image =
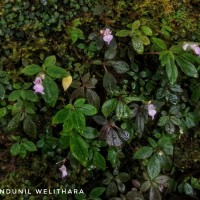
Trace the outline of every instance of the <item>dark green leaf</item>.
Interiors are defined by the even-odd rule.
[[[100,105],[100,98],[97,93],[90,89],[87,89],[86,92],[86,96],[88,103],[92,104],[94,106],[98,109]]]
[[[62,78],[68,76],[69,74],[66,70],[60,67],[54,66],[53,66],[49,68],[48,67],[46,71],[49,76],[53,78]]]
[[[19,154],[20,150],[20,146],[19,142],[14,143],[11,147],[10,152],[12,156],[15,156]]]
[[[84,115],[91,116],[96,114],[97,112],[96,108],[93,106],[89,104],[85,104],[77,108],[77,110],[81,111]]]
[[[54,80],[48,76],[46,74],[44,81],[43,80],[44,91],[45,95],[44,93],[43,97],[46,103],[50,105],[52,107],[54,107],[58,99],[58,87]]]
[[[169,137],[165,136],[164,136],[158,140],[158,146],[168,155],[173,155],[173,146]]]
[[[88,158],[88,146],[86,142],[77,134],[72,134],[70,138],[70,149],[74,157],[79,161],[85,166],[87,162]]]
[[[72,112],[71,115],[72,115],[71,117],[73,124],[74,127],[78,132],[83,133],[84,130],[86,125],[85,118],[83,114],[79,111],[75,110],[77,111]]]
[[[71,111],[71,109],[67,108],[65,109],[63,109],[59,110],[53,118],[52,122],[53,124],[57,124],[62,123],[69,118]]]
[[[153,148],[149,146],[144,146],[142,147],[135,152],[134,157],[136,159],[145,159],[149,158],[152,154],[153,152]]]
[[[170,121],[175,125],[180,126],[181,124],[181,120],[178,118],[174,116],[170,116]]]
[[[8,110],[4,107],[0,108],[0,118],[4,117],[6,115],[7,111]]]
[[[197,78],[198,76],[198,72],[196,68],[192,63],[180,56],[176,56],[175,59],[177,63],[181,69],[186,75]]]
[[[117,195],[117,190],[118,192],[117,187],[114,181],[110,182],[110,183],[107,188],[106,190],[106,194],[107,198],[113,197]]]
[[[56,56],[52,55],[50,56],[49,56],[44,60],[44,64],[46,68],[51,67],[56,65]]]
[[[129,30],[121,30],[119,31],[115,34],[115,35],[119,37],[125,37],[130,35],[131,33],[131,31]]]
[[[24,148],[28,151],[32,152],[37,151],[36,145],[32,142],[27,140],[28,141],[25,141],[22,143]]]
[[[128,182],[126,181],[130,180],[130,178],[131,178],[129,174],[124,172],[119,173],[116,177],[118,179],[122,182]]]
[[[132,45],[134,50],[139,54],[143,54],[144,50],[144,46],[142,41],[139,37],[135,37],[135,35],[132,39]]]
[[[10,121],[7,126],[6,130],[9,132],[16,130],[19,126],[20,124],[21,118],[21,114],[22,116],[21,112],[19,113],[17,113]]]
[[[158,122],[158,126],[164,126],[168,123],[170,119],[169,116],[164,116],[160,117],[160,118]]]
[[[111,48],[111,47],[107,49],[104,56],[106,60],[111,60],[115,57],[116,53],[116,48]]]
[[[116,80],[114,76],[106,70],[103,78],[103,85],[106,91],[110,94],[112,94],[114,91],[116,87]]]
[[[96,187],[93,189],[92,190],[89,194],[89,197],[94,198],[96,198],[102,195],[106,189],[105,187]]]
[[[104,9],[105,6],[103,5],[97,5],[94,9],[93,14],[96,15],[101,15],[103,13]]]
[[[152,180],[158,176],[161,170],[161,165],[159,160],[156,155],[153,155],[150,159],[147,166],[147,171],[149,175],[149,176],[151,179]]]
[[[37,133],[36,129],[36,125],[35,124],[30,116],[26,115],[23,122],[23,128],[25,133],[31,137],[34,137],[32,138],[36,137],[36,133]]]
[[[98,130],[92,127],[88,127],[90,126],[86,127],[83,133],[82,132],[82,136],[88,139],[93,139],[99,136],[99,132],[97,131]]]
[[[110,115],[112,114],[112,113],[115,109],[117,105],[117,99],[115,98],[111,99],[110,99],[104,102],[104,104],[102,106],[102,112],[106,118]]]
[[[116,110],[116,115],[118,119],[127,118],[130,116],[130,110],[128,106],[123,102],[122,101],[118,101],[117,103]]]
[[[116,61],[114,65],[113,66],[113,67],[117,73],[122,74],[126,72],[130,69],[128,64],[124,61]]]
[[[152,186],[151,185],[149,196],[149,200],[162,200],[162,198],[159,190],[156,188]]]
[[[100,169],[105,170],[106,168],[106,162],[104,158],[99,152],[95,151],[94,154],[93,158],[93,162],[97,169]]]
[[[153,43],[159,47],[160,49],[165,50],[167,49],[167,46],[164,40],[161,40],[163,39],[153,37],[152,39]]]
[[[4,99],[5,93],[5,89],[3,85],[1,83],[0,86],[0,99]]]
[[[23,73],[26,75],[34,75],[42,71],[42,68],[39,66],[35,64],[30,64],[32,65],[28,65],[22,70],[22,74]]]

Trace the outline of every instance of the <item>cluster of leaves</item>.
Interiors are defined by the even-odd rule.
[[[110,43],[106,43],[100,31],[105,27],[93,27],[84,27],[85,22],[93,15],[90,11],[91,2],[86,0],[60,2],[55,0],[49,1],[42,0],[31,3],[17,0],[16,3],[8,1],[3,2],[4,9],[0,23],[2,27],[0,33],[1,37],[23,39],[30,32],[30,40],[25,43],[21,41],[7,44],[3,43],[0,77],[0,123],[1,131],[0,144],[6,146],[12,159],[22,162],[21,158],[27,161],[33,170],[41,174],[32,174],[35,178],[31,181],[31,175],[27,177],[30,182],[29,186],[33,188],[40,184],[40,176],[44,176],[43,187],[60,188],[83,188],[85,193],[66,198],[73,199],[85,199],[136,200],[140,199],[159,200],[166,197],[167,193],[178,191],[193,196],[198,195],[199,185],[195,170],[199,168],[200,157],[198,140],[199,136],[200,108],[199,104],[200,94],[199,72],[200,58],[191,51],[184,51],[182,47],[183,41],[174,41],[167,39],[172,33],[174,29],[168,26],[167,20],[162,20],[160,27],[154,26],[146,20],[136,18],[132,21],[120,19],[123,27],[119,28],[117,18],[111,22],[109,18],[115,15],[114,8],[118,17],[122,16],[120,8],[120,4],[128,9],[133,3],[120,1],[112,9],[110,0],[107,5],[99,5],[93,10],[93,14],[100,17],[101,23],[109,25],[112,32],[113,38]],[[44,94],[36,94],[33,89],[33,82],[36,77],[44,75],[42,84],[44,88]],[[66,179],[58,181],[58,163],[66,164],[68,173]],[[88,14],[88,18],[84,21],[80,16],[70,21],[80,10]],[[184,165],[182,161],[188,156],[184,148],[190,148],[192,156],[186,159],[192,166]],[[4,188],[10,185],[8,176],[4,180],[0,180]],[[183,175],[189,169],[195,171],[189,176]],[[153,105],[155,114],[153,118],[149,105]],[[66,195],[55,195],[55,198],[65,199]],[[187,140],[194,141],[190,147],[187,146]],[[169,5],[167,0],[160,1],[164,5]],[[48,171],[48,166],[53,166],[51,172]],[[65,15],[67,8],[73,9]],[[144,4],[148,6],[150,1],[146,0]],[[32,156],[37,156],[37,160],[32,160]],[[28,45],[31,49],[21,48]],[[177,172],[180,177],[176,180]],[[56,38],[54,32],[60,37]],[[9,15],[5,14],[12,10]],[[7,143],[1,142],[6,139]]]

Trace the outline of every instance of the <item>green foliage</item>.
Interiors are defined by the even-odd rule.
[[[152,200],[171,199],[170,192],[177,192],[198,197],[200,186],[198,177],[199,171],[200,155],[199,151],[200,93],[199,73],[200,59],[198,55],[199,39],[200,33],[198,28],[200,23],[196,9],[200,4],[196,1],[187,1],[181,2],[164,0],[152,1],[148,0],[140,1],[113,1],[64,0],[10,1],[1,1],[0,24],[1,49],[0,70],[0,141],[1,158],[0,162],[2,177],[0,181],[1,188],[29,188],[34,189],[39,187],[48,188],[84,189],[84,194],[67,195],[63,194],[51,194],[52,199],[81,199],[95,200],[108,199],[141,200],[148,199]],[[41,78],[40,86],[44,87],[44,95],[34,91],[32,84],[36,85],[36,78]],[[13,194],[13,199],[34,199],[39,197],[34,194],[28,196],[24,194],[18,196]],[[59,169],[64,164],[67,169],[67,176],[61,180],[59,176]],[[70,76],[70,83],[68,89],[62,89],[63,78]],[[48,195],[42,194],[39,198],[48,199]],[[190,40],[188,48],[182,48]],[[105,33],[105,29],[110,29],[110,34]],[[112,39],[109,44],[107,40],[110,36]]]

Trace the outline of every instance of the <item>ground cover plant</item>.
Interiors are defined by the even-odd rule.
[[[0,3],[0,41],[1,45],[0,56],[0,191],[13,188],[24,189],[30,189],[31,194],[8,194],[1,192],[0,196],[4,199],[56,199],[99,200],[103,199],[118,200],[124,200],[199,199],[200,195],[200,147],[199,139],[200,135],[199,123],[200,119],[200,84],[199,80],[200,60],[200,29],[199,10],[200,2],[196,0],[179,1],[175,0],[142,1],[82,0],[40,0],[34,1],[6,0]],[[40,194],[34,191],[44,188],[49,190]],[[61,193],[60,189],[66,189],[69,194]]]

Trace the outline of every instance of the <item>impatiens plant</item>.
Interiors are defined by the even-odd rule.
[[[13,199],[37,199],[102,200],[106,199],[113,200],[157,200],[172,199],[176,192],[185,193],[180,195],[199,196],[200,183],[198,179],[200,163],[199,142],[200,131],[199,127],[200,117],[200,84],[199,80],[200,60],[200,47],[199,43],[197,1],[188,1],[183,3],[174,1],[116,1],[114,5],[112,1],[75,0],[71,1],[19,1],[0,1],[2,9],[0,23],[1,50],[0,69],[0,137],[0,169],[2,173],[0,184],[3,189],[16,187],[36,189],[41,187],[62,190],[75,191],[74,194],[59,193],[51,194],[13,194]],[[9,199],[10,195],[0,194],[4,199]],[[78,193],[79,189],[85,192]],[[194,12],[190,12],[192,6]]]

